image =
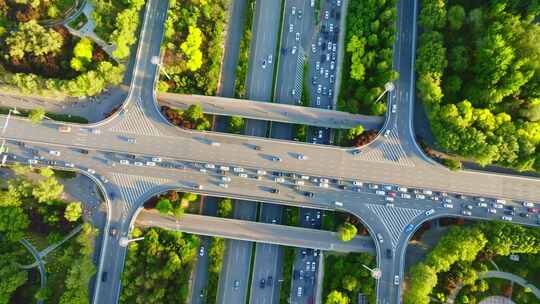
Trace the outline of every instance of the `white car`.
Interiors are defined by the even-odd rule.
[[[335,62],[333,61],[331,61],[330,64],[330,70],[334,70],[335,66]]]
[[[120,164],[125,165],[129,165],[130,164],[129,160],[123,159],[119,161]]]
[[[72,163],[65,163],[66,168],[67,167],[73,168],[76,166]]]
[[[294,6],[292,6],[291,11],[291,15],[293,15],[294,16],[296,12],[296,7]]]
[[[510,216],[502,216],[501,219],[507,221],[512,221],[512,217]]]
[[[401,192],[407,192],[408,190],[408,188],[404,187],[398,187],[398,191]]]
[[[496,203],[501,204],[506,204],[506,200],[502,199],[498,199],[497,198]]]
[[[207,173],[207,169],[203,168],[201,168],[198,170],[202,173]]]
[[[327,9],[324,13],[324,19],[327,19],[325,20],[329,19],[329,12]]]
[[[35,159],[29,159],[28,162],[30,165],[35,164],[36,164],[39,162]]]
[[[291,54],[293,54],[294,56],[295,52],[296,54],[297,46],[293,46],[291,50]]]
[[[534,207],[534,204],[530,202],[523,202],[523,206],[526,207]]]
[[[228,188],[228,184],[220,183],[219,186],[223,188]]]
[[[284,183],[285,181],[286,180],[282,177],[277,177],[273,180],[277,183]]]
[[[426,216],[429,216],[435,213],[435,210],[433,209],[429,209],[431,210],[427,210],[425,213]]]
[[[319,187],[323,188],[327,188],[330,186],[326,183],[319,183]]]
[[[310,0],[310,7],[314,7],[315,3],[315,0]],[[339,1],[341,0],[337,0]]]
[[[257,170],[257,174],[260,175],[266,175],[266,171],[264,170]]]
[[[320,96],[317,96],[316,101],[316,105],[319,106],[321,105],[321,100]]]
[[[339,8],[341,5],[341,0],[337,0],[336,4]]]
[[[291,34],[294,30],[294,25],[291,23],[289,26],[289,31]]]
[[[204,165],[205,168],[210,169],[215,169],[215,165],[210,163],[208,163]]]
[[[415,197],[417,198],[415,199],[425,199],[426,198],[425,195],[421,194],[417,194]]]
[[[390,133],[390,130],[386,130],[384,133],[384,137],[388,137]]]
[[[463,215],[468,216],[472,216],[472,212],[468,210],[463,210],[462,213]]]
[[[137,166],[143,166],[143,163],[141,162],[134,162],[134,165]]]
[[[494,202],[493,207],[497,209],[501,209],[504,207],[502,206],[504,205],[495,203]]]
[[[309,180],[309,176],[304,175],[303,174],[300,178],[304,180]]]
[[[234,166],[233,171],[238,173],[240,172],[244,172],[244,168],[239,167],[235,167]]]
[[[88,167],[87,172],[91,174],[95,174],[96,173],[94,169],[89,168]]]
[[[298,41],[300,40],[300,34],[298,31],[295,35],[295,40]]]
[[[162,158],[158,157],[152,157],[152,161],[157,163],[162,162]]]
[[[407,193],[402,193],[401,196],[402,198],[407,199],[411,199],[411,195]]]
[[[389,202],[394,202],[394,197],[387,196],[386,198],[385,196],[385,200]]]
[[[218,168],[222,171],[228,172],[230,169],[228,166],[221,166]]]
[[[384,240],[381,234],[379,233],[376,234],[376,235],[379,242],[382,243],[384,242]]]
[[[241,173],[237,175],[242,178],[246,178],[249,176],[245,173]]]
[[[353,185],[357,186],[361,186],[364,184],[362,182],[358,181],[353,181]]]
[[[394,283],[395,285],[399,285],[400,283],[400,277],[397,275],[395,275],[394,278]]]
[[[312,53],[316,53],[316,46],[317,45],[313,44],[311,46]]]
[[[302,154],[299,154],[297,157],[298,160],[306,160],[307,158],[308,157]]]
[[[444,202],[443,207],[448,208],[453,208],[453,204],[449,203],[445,203]]]
[[[148,166],[155,167],[156,165],[156,163],[155,162],[151,162],[150,161],[146,162],[147,167]]]
[[[204,256],[205,251],[205,247],[203,246],[201,246],[199,252],[199,256]]]
[[[386,194],[386,192],[382,190],[377,190],[375,193],[378,195],[385,196]]]
[[[296,179],[295,184],[301,186],[305,185],[305,182],[302,180],[297,180]]]
[[[489,208],[488,211],[489,213],[496,214],[497,212],[498,211],[494,208]]]
[[[55,156],[60,156],[61,154],[59,151],[51,150],[50,149],[49,154]]]
[[[396,113],[397,109],[397,108],[396,104],[393,104],[391,108],[391,112],[394,113]]]
[[[232,179],[228,176],[223,176],[222,175],[221,180],[225,182],[230,182],[231,180]]]
[[[479,202],[477,205],[479,206],[477,207],[482,207],[487,208],[488,207],[487,203],[483,202]]]

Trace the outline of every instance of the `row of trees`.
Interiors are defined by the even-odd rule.
[[[164,40],[162,47],[164,51],[164,65],[161,80],[158,86],[160,90],[181,93],[188,93],[208,95],[214,95],[217,89],[223,52],[223,45],[224,30],[227,20],[228,0],[205,1],[193,0],[182,1],[172,0],[169,4],[168,14],[165,26]]]
[[[330,254],[325,257],[324,267],[323,296],[325,300],[324,304],[342,304],[357,303],[358,294],[361,293],[367,297],[369,303],[375,303],[375,281],[371,276],[369,271],[361,265],[365,265],[370,268],[375,267],[376,260],[374,256],[363,253],[349,253],[346,255],[338,255]]]
[[[536,254],[540,252],[540,230],[501,222],[488,222],[467,227],[453,228],[442,238],[434,249],[429,253],[424,261],[417,264],[410,269],[409,278],[409,287],[404,294],[404,304],[427,304],[431,302],[430,297],[433,296],[444,302],[446,293],[447,294],[460,283],[465,285],[474,286],[471,290],[485,289],[485,282],[477,282],[477,272],[487,270],[486,262],[496,256],[506,256],[511,253]]]
[[[145,237],[142,241],[131,243],[128,248],[128,252],[122,276],[123,284],[120,297],[120,303],[139,303],[143,304],[160,303],[186,303],[188,294],[189,279],[196,259],[199,242],[198,236],[154,228],[142,231],[135,227],[132,233],[132,237]]]
[[[130,47],[137,41],[136,32],[140,22],[140,12],[146,2],[143,0],[124,0],[120,1],[98,0],[92,0],[95,8],[92,14],[92,18],[96,26],[94,30],[97,35],[104,40],[116,46],[116,48],[113,52],[113,56],[120,60],[127,59],[130,54]]]
[[[207,283],[206,304],[212,304],[216,303],[216,297],[218,289],[218,284],[219,278],[221,271],[224,256],[226,248],[226,244],[225,239],[216,237],[212,238],[211,246],[208,252],[209,262],[208,270],[209,274]]]
[[[254,12],[255,4],[255,0],[248,0],[245,6],[245,16],[243,28],[243,33],[242,37],[240,41],[239,52],[238,64],[236,68],[236,76],[234,84],[234,93],[236,98],[246,98],[246,81],[248,69],[249,58],[251,41],[252,39],[252,27]]]
[[[341,89],[338,101],[338,109],[353,113],[361,113],[377,115],[382,115],[386,110],[386,103],[374,103],[375,99],[384,91],[384,84],[398,78],[398,73],[392,69],[392,50],[395,38],[396,24],[396,0],[379,1],[373,0],[364,1],[354,0],[349,3],[347,17],[346,48]]]
[[[417,88],[419,96],[427,109],[429,120],[439,148],[445,151],[458,154],[484,165],[495,164],[513,168],[522,171],[533,170],[540,171],[540,48],[538,42],[540,38],[540,26],[534,20],[540,9],[523,0],[509,2],[496,0],[488,2],[483,6],[466,8],[449,0],[449,9],[445,0],[423,0],[418,22],[424,30],[419,39],[416,67],[418,74]]]
[[[169,121],[175,125],[183,127],[189,129],[193,129],[201,131],[205,130],[209,130],[211,128],[211,124],[208,118],[204,114],[200,105],[196,104],[191,106],[184,111],[177,109],[173,109],[167,106],[162,106],[161,109],[162,112]]]

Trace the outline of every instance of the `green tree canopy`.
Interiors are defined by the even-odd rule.
[[[42,121],[45,117],[46,112],[45,111],[43,108],[39,107],[37,108],[35,108],[30,111],[28,117],[32,123],[36,124]]]
[[[27,215],[26,215],[21,207],[0,207],[0,233],[6,236],[7,240],[16,241],[23,237],[24,231],[28,226],[30,222]]]
[[[202,32],[198,27],[194,26],[189,26],[189,32],[187,37],[185,41],[180,45],[180,47],[188,59],[187,64],[188,70],[194,71],[198,70],[202,65],[202,53],[200,49],[202,42],[203,36]]]
[[[82,207],[80,202],[70,202],[66,207],[64,214],[64,217],[70,222],[76,222],[81,217],[82,213]]]
[[[453,6],[449,8],[447,16],[448,18],[448,23],[451,29],[455,30],[459,30],[462,26],[464,22],[466,14],[464,9],[463,6],[459,5],[453,5]]]
[[[218,215],[221,217],[230,217],[232,213],[233,207],[232,200],[229,198],[224,198],[226,199],[222,199],[219,203],[218,210]]]
[[[348,304],[350,303],[350,299],[344,294],[336,290],[330,292],[327,297],[325,303],[326,304]]]
[[[357,227],[348,222],[346,222],[341,226],[339,227],[338,232],[341,240],[344,241],[349,241],[353,239],[357,234]]]
[[[52,201],[59,198],[63,192],[64,186],[57,181],[54,177],[50,177],[45,179],[38,182],[32,191],[32,194],[40,203]]]
[[[6,39],[6,43],[8,46],[8,50],[10,57],[21,59],[27,54],[31,54],[37,56],[41,56],[50,53],[54,53],[59,51],[63,44],[63,39],[61,35],[52,29],[47,29],[38,24],[35,20],[33,20],[19,24],[17,29],[11,33]]]
[[[346,136],[348,140],[352,140],[363,133],[364,131],[364,127],[361,125],[357,125],[356,127],[352,128],[347,131],[347,135]]]
[[[0,277],[2,278],[0,281],[0,303],[4,304],[11,303],[11,296],[14,291],[21,286],[26,282],[28,278],[28,274],[26,270],[21,270],[15,262],[14,257],[10,254],[2,254],[0,257]]]
[[[173,208],[172,204],[170,200],[165,198],[161,198],[156,205],[155,209],[156,208],[160,214],[167,215],[172,213]]]

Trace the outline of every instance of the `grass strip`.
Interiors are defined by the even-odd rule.
[[[289,304],[289,298],[290,300],[292,278],[293,266],[295,258],[295,250],[293,247],[285,246],[283,248],[284,259],[283,262],[282,277],[283,281],[281,285],[280,292],[280,297],[279,304]]]
[[[57,121],[68,122],[78,123],[85,124],[89,122],[86,118],[80,116],[65,114],[54,113],[50,112],[46,112],[46,116],[53,120]],[[26,110],[24,110],[18,109],[20,110],[16,110],[21,113],[20,114],[16,114],[12,113],[12,115],[15,115],[23,117],[28,117],[30,111]],[[4,107],[0,107],[0,114],[8,115],[10,108]]]
[[[234,85],[235,97],[238,98],[245,98],[246,94],[246,80],[248,68],[250,47],[252,38],[252,30],[254,11],[256,0],[248,0],[246,4],[245,11],[245,18],[242,39],[241,37],[240,44],[240,48],[239,53],[238,64],[236,70],[236,76]]]
[[[278,74],[281,51],[281,42],[283,31],[282,33],[285,13],[285,4],[286,0],[281,0],[281,9],[278,34],[279,32],[278,42],[275,47],[275,67],[277,67],[273,69],[273,73],[271,98],[270,100],[273,101],[274,99],[275,93]]]
[[[222,265],[226,247],[225,244],[225,239],[217,237],[213,238],[209,253],[209,262],[208,277],[206,293],[206,304],[212,304],[216,303],[217,293],[218,288],[219,276],[221,272]]]

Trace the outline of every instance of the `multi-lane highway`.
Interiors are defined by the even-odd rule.
[[[107,224],[118,228],[121,236],[127,236],[136,210],[147,198],[166,189],[177,188],[205,194],[326,209],[339,209],[350,212],[361,219],[373,236],[380,234],[384,242],[376,241],[378,264],[383,273],[378,285],[378,302],[383,303],[399,303],[399,285],[394,285],[394,275],[403,276],[403,256],[410,223],[413,229],[422,222],[436,216],[447,215],[500,220],[506,211],[496,206],[496,199],[503,198],[520,213],[528,213],[521,201],[534,202],[540,198],[540,181],[536,179],[468,171],[452,172],[428,160],[416,145],[412,128],[413,107],[416,0],[398,1],[398,37],[394,51],[394,65],[401,75],[389,100],[397,106],[397,112],[388,114],[384,129],[375,141],[355,155],[349,149],[291,142],[279,140],[190,131],[176,128],[165,121],[155,105],[154,86],[158,68],[152,61],[158,55],[167,5],[165,1],[148,0],[146,6],[129,95],[122,109],[106,121],[86,127],[73,125],[70,133],[58,133],[59,122],[46,121],[36,126],[24,119],[12,118],[2,137],[9,140],[9,161],[28,161],[36,156],[17,146],[14,141],[24,142],[45,158],[36,160],[41,165],[47,165],[47,160],[54,160],[58,166],[66,166],[66,162],[99,178],[111,210]],[[107,281],[96,280],[94,303],[116,303],[120,289],[120,276],[126,251],[118,245],[118,240],[105,234],[98,273],[98,279],[104,271],[109,272]],[[287,176],[288,182],[283,184],[270,179],[245,178],[234,174],[226,189],[216,172],[210,174],[199,171],[206,163],[248,168],[252,177],[258,171],[293,173],[298,177]],[[255,26],[264,26],[268,16],[277,12],[275,1],[258,1],[270,7],[257,14]],[[189,167],[167,167],[146,164],[153,157],[160,157],[176,165],[187,163]],[[533,214],[528,217],[512,216],[512,222],[537,226],[537,220]],[[251,62],[259,62],[274,50],[258,48]],[[303,175],[309,177],[310,183],[297,190],[293,184]],[[252,87],[271,85],[271,75],[262,80],[254,79]],[[130,165],[121,165],[120,160],[129,159],[129,155],[139,156],[140,166],[130,159]],[[405,186],[411,198],[401,198],[396,185]],[[225,288],[234,293],[233,279],[224,277]],[[386,205],[385,198],[396,192],[395,206]],[[435,191],[424,198],[415,196],[423,189]],[[455,202],[452,208],[446,208],[441,201],[448,198]],[[480,198],[485,198],[490,207],[479,206]],[[392,258],[386,258],[386,249],[395,250]],[[51,150],[61,152],[61,157],[49,154]],[[263,68],[259,65],[257,72],[267,76]],[[90,155],[79,153],[80,149],[90,150]],[[320,177],[329,179],[328,183],[320,183]],[[363,181],[363,186],[353,185],[354,181]],[[7,117],[1,116],[0,124],[5,124]],[[264,37],[255,39],[275,40],[275,37]],[[242,303],[242,297],[229,303]],[[377,195],[375,191],[384,191],[386,195]],[[343,189],[334,179],[345,184]],[[245,259],[232,253],[232,258]],[[280,193],[269,191],[278,188]],[[244,287],[248,276],[244,275]],[[245,265],[249,269],[249,258]]]

